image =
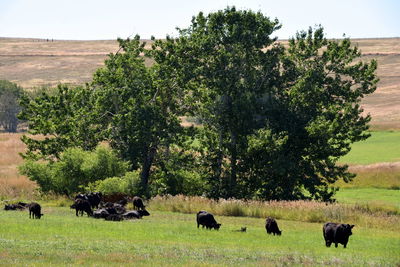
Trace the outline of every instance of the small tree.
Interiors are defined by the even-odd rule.
[[[60,85],[54,90],[49,91],[44,90],[38,95],[32,97],[25,93],[21,98],[20,104],[22,108],[19,118],[28,122],[29,136],[23,135],[22,140],[27,146],[27,152],[21,155],[25,158],[33,160],[43,159],[48,160],[54,160],[58,159],[61,153],[70,147],[79,147],[85,150],[93,150],[103,138],[102,131],[101,117],[96,116],[92,111],[93,107],[92,93],[90,89],[82,87],[71,88],[65,85]]]
[[[20,107],[18,103],[19,99],[23,92],[23,89],[17,85],[6,80],[0,80],[0,126],[2,126],[5,131],[10,132],[16,132],[19,122],[17,115],[20,111]]]

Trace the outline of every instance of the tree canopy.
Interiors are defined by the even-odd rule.
[[[56,96],[43,95],[35,99],[23,98],[21,117],[29,121],[31,133],[45,135],[44,140],[24,137],[30,158],[52,157],[57,160],[59,154],[68,147],[75,146],[92,151],[100,141],[107,141],[119,156],[131,164],[131,170],[139,170],[143,195],[162,193],[204,194],[214,198],[303,199],[331,200],[335,191],[332,185],[338,178],[349,182],[353,177],[345,165],[337,165],[338,159],[349,152],[351,143],[368,138],[368,124],[370,117],[362,114],[361,99],[376,90],[376,61],[364,62],[360,60],[361,52],[346,38],[339,40],[327,40],[321,27],[300,32],[284,46],[272,34],[281,27],[278,20],[272,20],[261,13],[230,7],[207,15],[200,13],[192,19],[190,27],[180,30],[177,38],[168,37],[164,40],[154,40],[149,50],[137,35],[133,40],[119,40],[120,51],[109,55],[104,67],[95,72],[92,83],[74,90],[61,85]],[[181,119],[186,116],[196,117],[201,123],[195,128],[182,127]]]

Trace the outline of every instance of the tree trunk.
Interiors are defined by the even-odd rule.
[[[150,171],[157,151],[157,145],[152,145],[154,146],[150,146],[147,150],[147,153],[145,154],[143,159],[142,170],[140,175],[142,188],[141,189],[141,193],[146,196],[148,196],[148,184],[150,175]]]
[[[230,167],[231,171],[230,176],[230,180],[229,197],[235,197],[236,195],[236,188],[237,178],[236,180],[237,172],[237,137],[235,132],[231,131],[231,158]]]

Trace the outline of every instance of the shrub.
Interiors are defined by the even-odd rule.
[[[115,153],[109,148],[99,146],[96,150],[92,152],[83,150],[79,148],[70,148],[61,154],[60,160],[53,162],[45,162],[25,161],[19,168],[21,174],[27,175],[29,179],[36,181],[44,193],[52,192],[58,194],[71,194],[80,191],[90,183],[110,177],[121,176],[128,170],[128,164],[117,157]]]
[[[107,178],[103,180],[98,181],[93,184],[91,184],[87,187],[88,191],[99,191],[106,195],[111,195],[119,193],[130,195],[138,195],[140,188],[140,179],[138,170],[131,172],[127,172],[124,176],[120,177],[113,177]]]

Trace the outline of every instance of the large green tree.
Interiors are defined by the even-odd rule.
[[[179,110],[177,90],[172,77],[162,64],[163,60],[159,59],[152,66],[146,66],[145,56],[152,56],[157,52],[145,51],[145,44],[139,40],[139,35],[132,40],[125,40],[119,39],[120,51],[114,54],[110,54],[103,67],[96,72],[92,83],[93,93],[96,100],[95,107],[92,112],[96,113],[102,120],[107,130],[106,136],[112,147],[120,152],[121,157],[130,161],[133,169],[140,168],[140,172],[143,194],[148,194],[148,187],[151,170],[158,152],[173,142],[178,134],[182,129],[178,116]]]
[[[185,79],[193,83],[197,83],[197,88],[188,92],[194,99],[191,103],[196,105],[195,113],[201,120],[204,127],[200,140],[205,151],[204,156],[204,165],[208,167],[208,179],[212,189],[210,193],[213,197],[232,197],[237,196],[238,165],[243,159],[247,146],[247,136],[262,126],[262,116],[268,104],[263,100],[271,91],[279,75],[279,55],[281,47],[272,45],[276,39],[269,36],[280,26],[277,20],[272,21],[261,13],[255,13],[251,11],[238,11],[234,8],[228,8],[224,10],[213,13],[206,16],[201,13],[192,19],[192,25],[187,29],[181,30],[177,45],[183,48],[175,50],[180,52],[178,65],[181,66]]]
[[[271,21],[262,14],[249,11],[238,11],[233,7],[204,16],[202,13],[193,18],[191,27],[180,31],[180,37],[176,43],[183,52],[177,65],[182,68],[182,77],[197,84],[197,88],[189,93],[197,100],[191,101],[197,104],[196,114],[201,118],[204,128],[202,136],[202,156],[206,167],[205,174],[211,185],[211,196],[275,199],[290,199],[309,198],[329,200],[335,191],[329,186],[338,179],[351,180],[353,176],[347,170],[347,166],[339,166],[335,163],[342,156],[349,152],[351,143],[365,139],[369,136],[366,132],[370,118],[363,115],[359,104],[362,98],[376,89],[376,60],[366,64],[358,60],[361,54],[356,47],[352,47],[349,38],[341,41],[327,41],[321,28],[300,33],[290,40],[288,48],[275,44],[270,36],[279,26],[278,21]]]

